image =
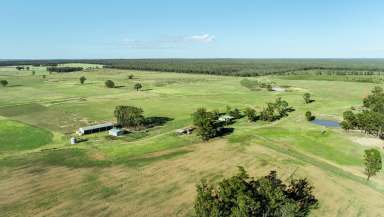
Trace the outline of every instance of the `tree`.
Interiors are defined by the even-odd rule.
[[[317,207],[318,201],[313,194],[313,188],[309,183],[307,179],[294,179],[287,185],[277,177],[277,173],[273,170],[267,176],[256,179],[248,175],[244,168],[239,167],[239,173],[235,176],[223,180],[216,185],[211,184],[204,180],[197,186],[197,195],[194,204],[195,213],[197,217],[244,217],[255,216],[278,217],[282,216],[301,217],[308,216],[311,210]]]
[[[227,112],[226,113],[231,116],[235,118],[236,119],[240,119],[242,116],[240,110],[237,108],[231,109],[231,107],[229,106],[226,107]]]
[[[252,108],[247,107],[249,108],[246,108],[244,112],[247,117],[249,122],[252,122],[256,120],[257,119],[256,110]]]
[[[42,78],[45,79],[46,77],[46,75],[42,75]]]
[[[269,121],[271,122],[282,118],[283,117],[288,115],[288,112],[292,111],[292,108],[290,108],[288,102],[284,100],[282,100],[279,96],[274,103],[267,103],[267,107],[262,110],[260,114],[260,119],[264,121]]]
[[[116,106],[114,113],[115,118],[116,116],[117,122],[118,124],[124,127],[128,127],[135,128],[142,127],[145,121],[145,119],[143,115],[143,109],[137,107],[131,106]]]
[[[307,111],[305,114],[305,116],[308,122],[309,121],[313,121],[315,119],[315,115],[314,117],[310,111]]]
[[[372,90],[370,95],[363,100],[364,107],[368,108],[373,111],[375,112],[384,113],[384,93],[383,88],[377,86]]]
[[[114,88],[115,87],[115,83],[111,80],[108,80],[105,82],[105,86],[109,88]]]
[[[83,83],[87,80],[85,76],[81,76],[79,79],[81,84],[85,84]]]
[[[3,87],[4,87],[8,85],[8,81],[6,80],[1,80],[0,82]]]
[[[346,121],[344,121],[340,122],[340,124],[341,128],[347,131],[353,129],[353,127],[350,123]]]
[[[367,176],[367,180],[369,180],[371,176],[373,176],[382,169],[382,160],[381,155],[379,151],[375,149],[367,149],[369,150],[365,150],[364,159],[365,168],[365,172]]]
[[[133,79],[134,75],[132,74],[131,73],[128,77],[128,79]]]
[[[305,93],[303,96],[305,103],[308,104],[312,102],[310,93]]]
[[[219,134],[220,128],[223,126],[217,120],[217,119],[216,115],[212,112],[208,112],[205,108],[198,108],[196,112],[192,114],[193,120],[194,125],[197,127],[198,133],[204,141],[206,141],[217,136]]]
[[[35,71],[32,71],[32,72],[33,77],[36,73]]]
[[[137,92],[138,91],[142,88],[142,84],[138,83],[137,82],[134,86],[134,88]]]
[[[26,70],[29,71],[30,69],[29,65],[28,67],[27,65]]]

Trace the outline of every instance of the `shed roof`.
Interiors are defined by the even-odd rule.
[[[108,127],[113,127],[114,124],[112,123],[102,123],[104,124],[100,124],[84,127],[83,127],[79,129],[86,131],[87,130],[91,130],[103,128]]]

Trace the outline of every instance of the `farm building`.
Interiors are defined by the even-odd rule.
[[[227,115],[222,115],[224,116],[220,116],[218,119],[218,121],[225,122],[230,122],[235,119],[233,116]]]
[[[178,129],[176,130],[176,134],[180,135],[185,134],[191,134],[192,132],[195,128],[191,127],[185,127],[187,128]]]
[[[124,135],[125,134],[125,130],[123,129],[118,128],[114,128],[110,130],[109,131],[109,135],[117,137],[118,136]]]
[[[90,134],[100,132],[109,130],[113,128],[114,126],[114,124],[112,123],[103,123],[105,124],[101,124],[90,126],[79,128],[77,133],[80,135]]]
[[[279,92],[285,92],[286,90],[284,88],[278,87],[272,87],[272,91]]]

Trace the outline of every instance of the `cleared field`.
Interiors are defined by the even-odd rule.
[[[0,214],[6,216],[189,216],[193,214],[193,204],[196,183],[202,178],[217,180],[234,174],[238,166],[243,166],[254,176],[261,176],[272,170],[276,170],[286,180],[293,174],[300,177],[308,177],[315,187],[315,193],[320,201],[320,207],[312,212],[312,216],[384,216],[384,176],[382,172],[368,183],[363,172],[362,158],[363,152],[367,147],[356,142],[356,138],[367,138],[362,134],[345,132],[339,129],[321,127],[306,121],[304,114],[308,109],[317,116],[340,121],[343,112],[352,106],[359,107],[362,100],[374,86],[379,84],[366,82],[290,79],[277,76],[268,76],[248,79],[267,81],[286,88],[286,92],[253,91],[240,84],[243,78],[215,76],[104,69],[58,74],[48,74],[43,67],[36,67],[36,76],[29,71],[18,71],[11,67],[1,67],[0,79],[7,79],[10,86],[0,89],[0,189]],[[233,134],[204,143],[194,134],[187,136],[176,136],[174,130],[191,124],[191,113],[200,107],[224,111],[226,105],[243,109],[250,106],[259,111],[269,102],[274,101],[278,96],[286,100],[296,109],[288,117],[273,123],[260,122],[250,123],[244,118],[233,124]],[[69,144],[69,138],[77,127],[114,120],[113,111],[116,105],[131,105],[142,107],[147,117],[163,117],[169,120],[162,125],[113,140],[104,133],[86,136],[87,141],[74,146]],[[302,97],[308,91],[316,101],[310,104],[305,104]],[[119,88],[110,89],[103,87],[107,79],[113,80]],[[132,86],[138,82],[143,84],[143,91],[135,91]],[[83,86],[79,82],[80,75],[88,79]],[[134,74],[134,79],[127,79],[130,74]],[[8,150],[24,150],[19,152]]]

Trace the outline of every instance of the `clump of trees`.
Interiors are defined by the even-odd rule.
[[[253,122],[257,120],[258,118],[256,110],[252,108],[249,107],[245,109],[244,113],[246,117],[247,117],[249,122]]]
[[[261,111],[260,116],[260,120],[266,121],[270,121],[271,122],[282,118],[288,115],[289,112],[293,110],[289,105],[287,101],[283,100],[279,97],[280,98],[277,98],[275,102],[271,103],[267,103],[267,106]]]
[[[197,217],[211,217],[215,216],[226,217],[238,217],[259,216],[278,217],[282,216],[301,217],[308,216],[311,210],[318,207],[318,201],[313,194],[313,186],[309,183],[307,179],[292,179],[288,184],[284,184],[282,180],[278,178],[276,171],[271,171],[269,175],[256,179],[249,176],[243,167],[239,167],[239,173],[233,177],[223,180],[216,185],[211,184],[204,180],[197,186],[197,195],[194,204],[195,213]]]
[[[232,109],[230,106],[227,106],[226,109],[226,111],[227,109],[226,114],[232,116],[233,118],[238,119],[242,118],[242,116],[241,111],[237,108]]]
[[[204,108],[198,108],[197,111],[192,114],[193,120],[194,125],[197,127],[198,135],[205,141],[206,141],[219,135],[221,130],[223,126],[222,122],[218,121],[219,115],[217,112],[212,112],[208,111]]]
[[[17,66],[16,69],[20,71],[20,70],[24,70],[26,68],[22,66]]]
[[[359,112],[355,113],[352,111],[347,111],[343,113],[343,120],[340,124],[343,129],[348,130],[357,129],[362,131],[367,134],[374,135],[383,138],[384,134],[383,129],[384,131],[384,90],[380,87],[376,87],[372,90],[371,94],[366,97],[363,101],[364,108]]]
[[[122,126],[125,127],[137,129],[143,127],[145,122],[145,119],[143,115],[143,109],[137,107],[131,106],[118,106],[115,108],[114,115],[117,119],[117,123]]]
[[[308,104],[314,101],[311,99],[311,97],[310,93],[305,93],[303,96],[303,98],[306,104]]]
[[[306,116],[307,121],[311,121],[315,120],[315,116],[312,115],[311,111],[307,111],[305,114],[305,118]]]
[[[141,83],[137,83],[134,85],[134,89],[137,91],[140,91],[138,90],[142,89],[142,87],[143,87]]]
[[[3,87],[6,87],[8,85],[8,81],[6,80],[1,80],[0,83]]]
[[[87,80],[85,76],[81,76],[79,79],[81,84],[85,84],[83,83]]]
[[[111,80],[107,80],[105,83],[105,86],[108,88],[114,88],[115,87],[115,83]]]
[[[365,168],[365,172],[367,176],[367,180],[368,180],[378,172],[382,169],[382,160],[380,152],[376,149],[367,149],[369,150],[365,150],[364,159]]]
[[[50,66],[52,67],[47,67],[47,71],[50,72],[65,73],[79,71],[83,71],[83,68],[81,67],[64,67]]]

